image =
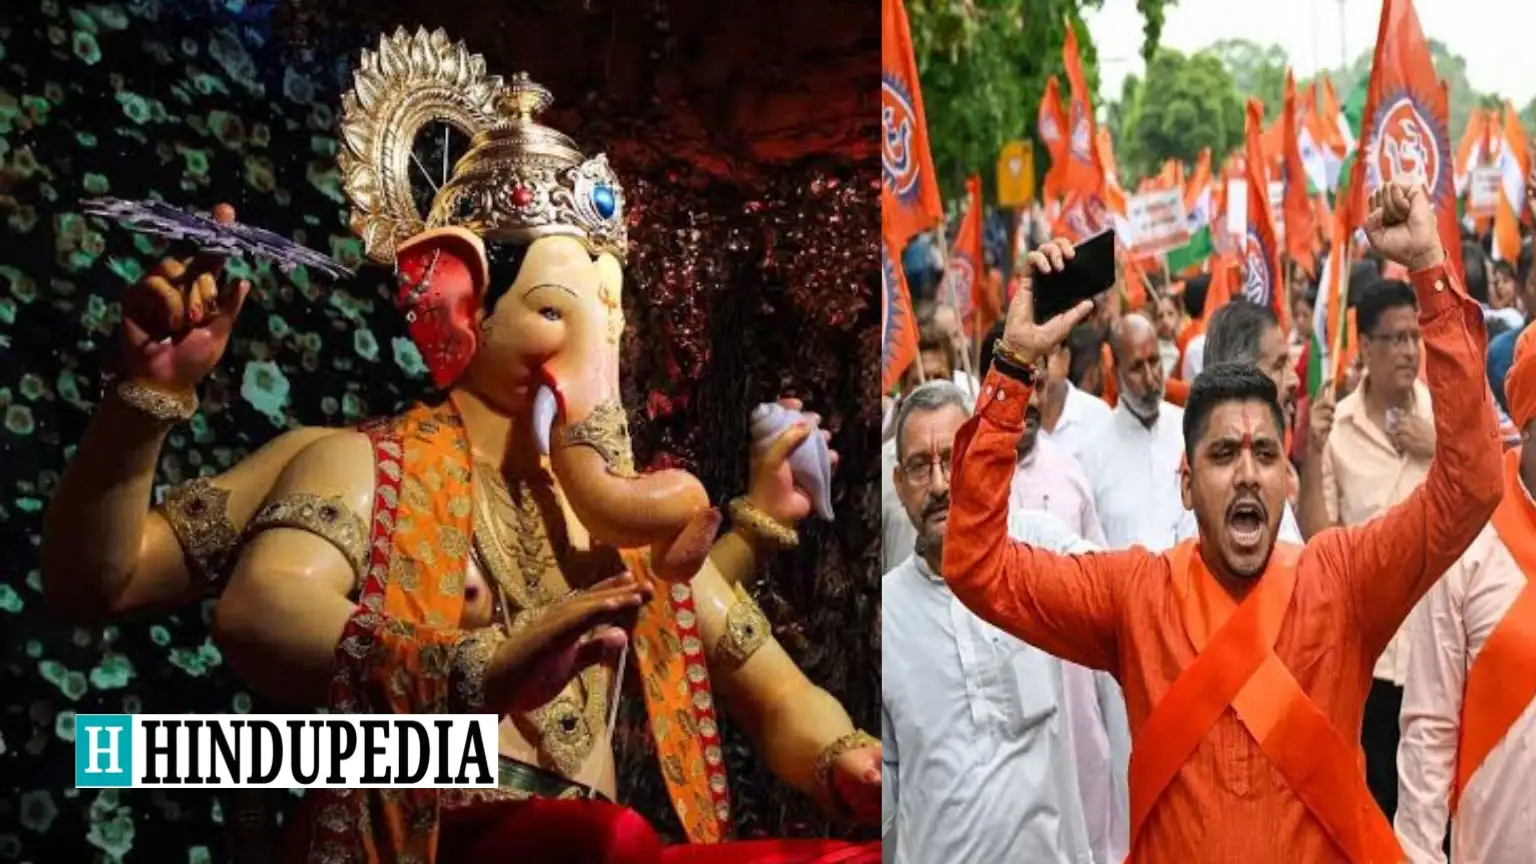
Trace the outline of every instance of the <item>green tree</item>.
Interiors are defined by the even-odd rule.
[[[1218,59],[1229,74],[1236,92],[1243,100],[1253,96],[1264,103],[1267,118],[1279,117],[1284,97],[1284,83],[1289,61],[1285,51],[1277,45],[1262,45],[1245,39],[1224,39],[1213,44],[1203,51]]]
[[[1202,52],[1189,57],[1167,48],[1159,51],[1148,68],[1146,81],[1122,95],[1122,103],[1128,98],[1132,101],[1128,110],[1123,104],[1117,109],[1123,134],[1116,153],[1126,187],[1133,188],[1137,179],[1157,172],[1166,159],[1173,158],[1193,165],[1203,147],[1211,147],[1214,160],[1218,161],[1243,140],[1244,105],[1224,64],[1216,55]]]
[[[966,175],[979,172],[990,198],[995,180],[992,169],[1001,146],[1010,139],[1035,139],[1037,110],[1049,75],[1058,75],[1065,92],[1066,80],[1061,50],[1069,21],[1075,31],[1090,92],[1096,92],[1098,77],[1096,48],[1079,14],[1080,7],[1098,8],[1100,0],[907,0],[908,15],[921,82],[931,148],[942,193],[950,200],[962,194]],[[1156,49],[1155,39],[1161,30],[1163,6],[1173,0],[1138,0],[1149,38],[1144,55]],[[1036,142],[1037,177],[1043,178],[1050,157]]]

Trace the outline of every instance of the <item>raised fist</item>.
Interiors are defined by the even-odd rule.
[[[1437,223],[1428,191],[1422,186],[1413,186],[1393,182],[1384,184],[1370,195],[1369,211],[1364,228],[1372,247],[1384,257],[1408,268],[1410,272],[1438,265],[1445,259]]]

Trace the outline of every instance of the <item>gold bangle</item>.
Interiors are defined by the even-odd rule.
[[[845,754],[852,751],[880,745],[880,741],[862,730],[856,730],[838,738],[822,750],[817,758],[814,771],[815,783],[824,790],[833,802],[842,803],[831,783],[832,768],[836,760]]]
[[[481,713],[485,711],[485,679],[490,662],[497,649],[506,638],[497,627],[487,627],[467,634],[460,638],[455,648],[451,662],[449,708],[458,713]]]
[[[305,531],[328,542],[342,554],[352,569],[357,584],[361,584],[369,553],[369,525],[349,507],[345,499],[337,496],[326,497],[310,493],[290,493],[264,504],[247,526],[247,535],[252,537],[265,530],[283,528]]]
[[[239,541],[239,532],[227,514],[230,492],[215,485],[207,477],[199,477],[171,488],[157,509],[170,526],[180,545],[190,570],[210,587],[217,587],[225,576],[230,554]]]
[[[178,423],[188,420],[196,413],[199,403],[195,392],[183,395],[170,393],[129,380],[123,380],[112,390],[117,399],[125,405],[161,422]]]
[[[798,533],[794,528],[787,526],[765,513],[743,495],[732,500],[729,506],[729,513],[734,527],[750,537],[765,541],[780,548],[793,548],[799,545]]]
[[[771,625],[760,607],[741,585],[737,584],[734,589],[736,601],[725,613],[725,631],[716,644],[713,658],[716,669],[723,674],[728,674],[737,670],[766,643],[771,635]]]

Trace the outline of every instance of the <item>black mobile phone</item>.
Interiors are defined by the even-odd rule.
[[[1035,322],[1042,323],[1070,310],[1083,300],[1093,300],[1099,294],[1113,286],[1116,278],[1113,229],[1106,229],[1074,246],[1075,258],[1066,261],[1064,270],[1034,275],[1032,287]]]

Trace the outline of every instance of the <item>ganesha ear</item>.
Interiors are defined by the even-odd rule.
[[[434,251],[457,258],[468,272],[471,278],[476,299],[481,298],[489,283],[489,262],[483,240],[474,232],[458,226],[447,226],[424,231],[404,241],[397,246],[397,261],[411,258],[430,257]]]
[[[466,369],[477,348],[476,314],[489,281],[488,261],[480,237],[462,228],[446,227],[423,232],[405,241],[397,248],[396,263],[399,279],[397,302],[407,318],[408,330],[437,386],[444,388],[451,386]]]

